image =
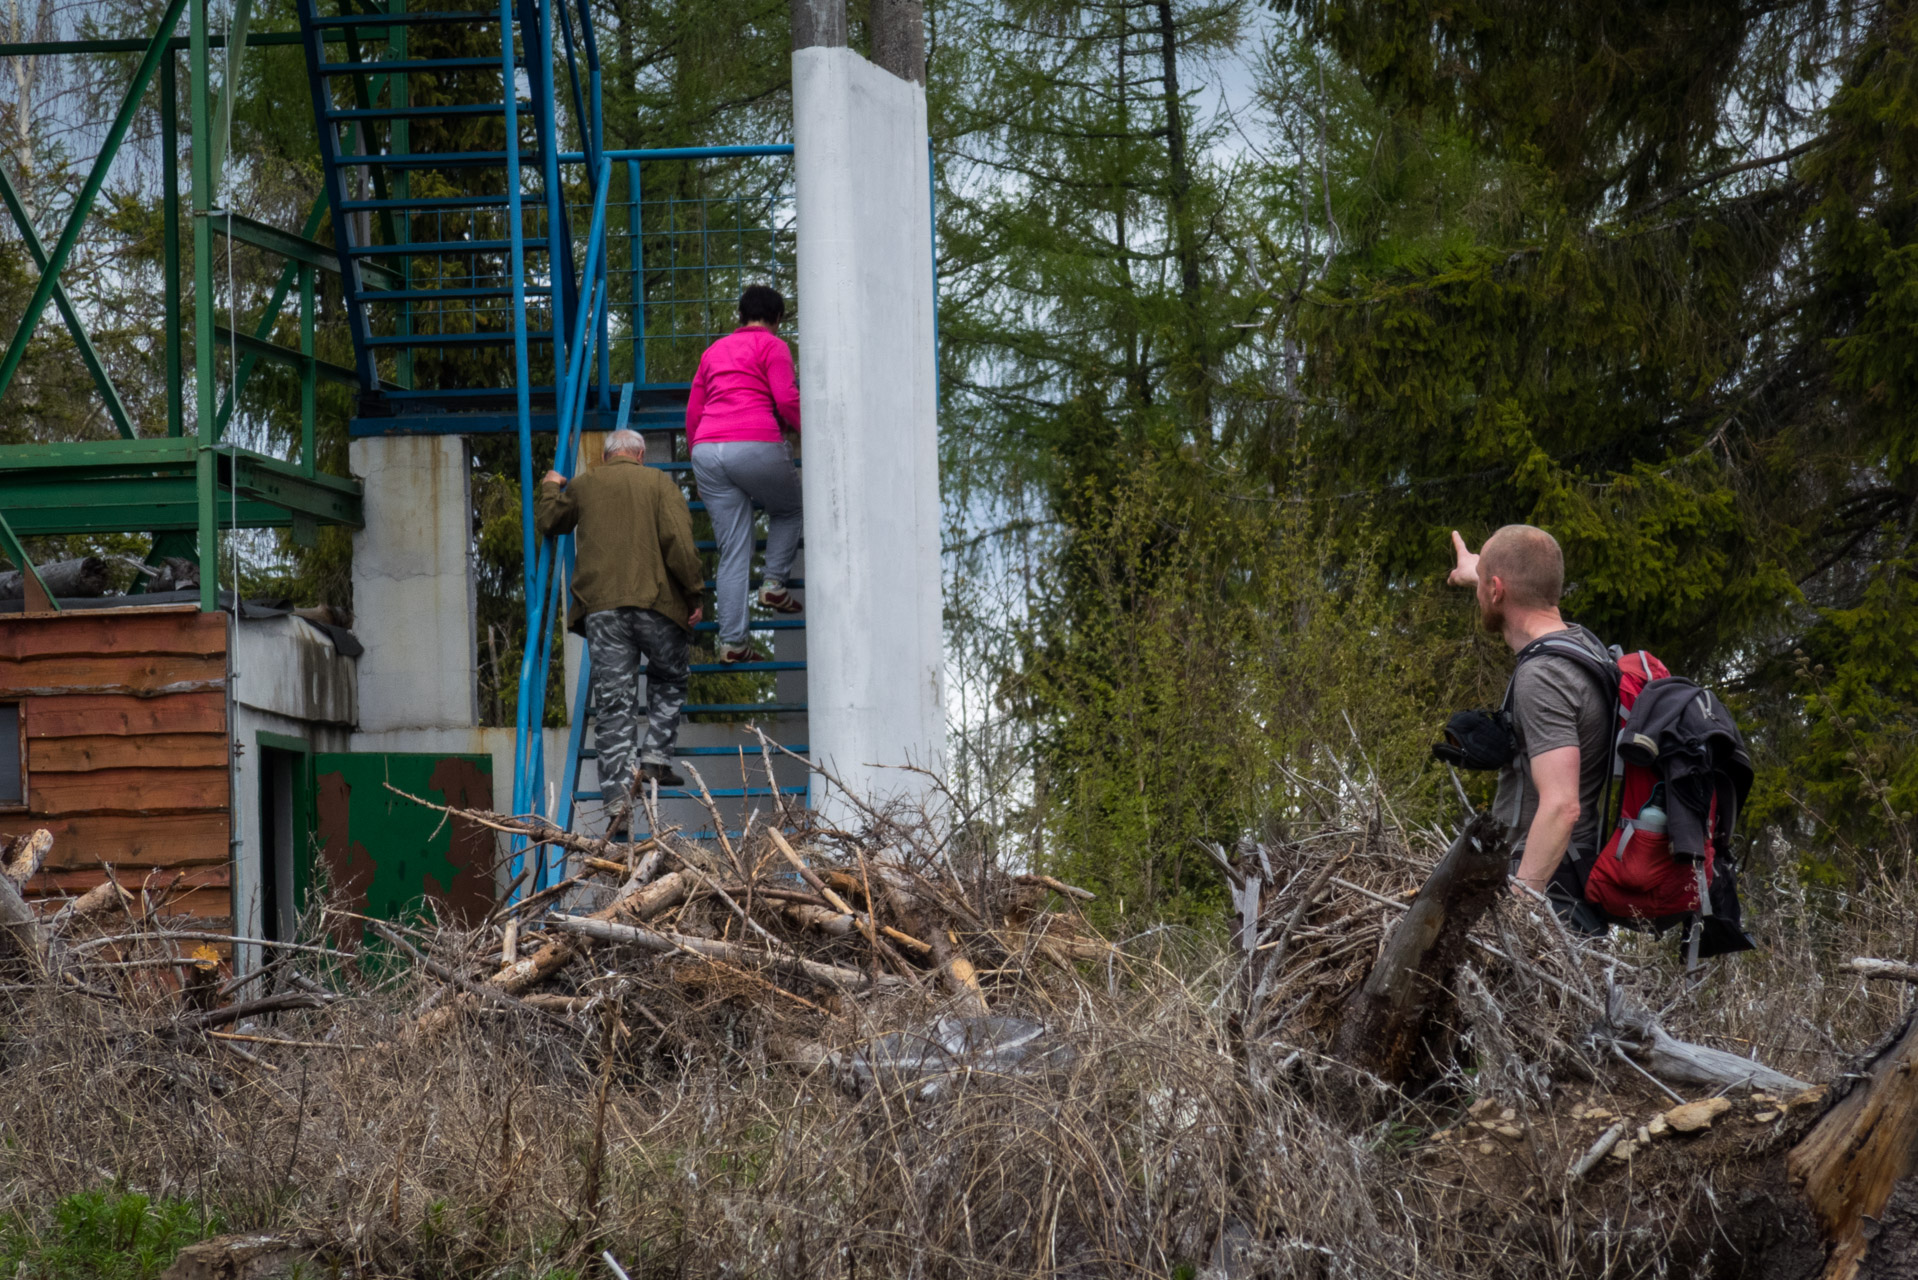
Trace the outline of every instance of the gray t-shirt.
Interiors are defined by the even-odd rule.
[[[1530,772],[1529,757],[1573,745],[1580,749],[1580,814],[1573,831],[1572,849],[1587,858],[1595,852],[1603,816],[1600,811],[1614,748],[1614,709],[1590,672],[1575,659],[1546,653],[1529,659],[1516,670],[1510,700],[1519,753],[1501,771],[1493,812],[1513,834],[1513,856],[1521,853],[1539,801]],[[1578,641],[1596,655],[1610,656],[1604,645],[1588,630],[1574,623],[1557,635]]]

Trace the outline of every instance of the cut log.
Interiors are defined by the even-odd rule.
[[[1345,1006],[1335,1044],[1338,1058],[1392,1084],[1404,1083],[1422,1067],[1421,1050],[1435,1017],[1450,1000],[1450,983],[1464,952],[1468,932],[1501,893],[1508,873],[1508,843],[1498,823],[1487,813],[1476,814],[1438,863],[1388,938],[1381,956]]]
[[[659,954],[690,953],[740,966],[768,963],[795,969],[816,981],[836,987],[864,988],[874,981],[865,973],[844,967],[806,960],[796,956],[783,956],[719,941],[658,932],[644,928],[584,917],[554,916],[547,920],[548,927],[581,934],[604,941],[636,945]],[[880,986],[898,986],[901,980],[880,974],[877,981]]]
[[[6,853],[3,874],[17,887],[23,887],[40,869],[55,843],[51,832],[42,827],[28,834],[13,838]]]
[[[65,560],[37,566],[39,576],[50,594],[62,598],[95,598],[105,595],[112,584],[107,563],[102,558],[90,557]],[[25,575],[17,568],[0,572],[0,600],[23,599]]]
[[[505,966],[487,981],[505,994],[517,996],[539,984],[570,963],[578,952],[577,944],[570,940],[555,940],[546,943],[534,955],[521,958]],[[587,918],[608,921],[618,919],[642,921],[682,901],[693,880],[683,872],[674,872],[617,900]]]
[[[55,917],[56,925],[70,925],[116,910],[131,911],[137,901],[134,895],[119,885],[110,872],[106,880],[66,904]]]
[[[1909,1214],[1898,1215],[1903,1229],[1895,1230],[1885,1211],[1896,1191],[1909,1200],[1918,1188],[1907,1182],[1918,1165],[1918,1019],[1908,1016],[1899,1032],[1863,1066],[1845,1076],[1826,1112],[1792,1151],[1787,1162],[1789,1173],[1816,1217],[1829,1247],[1823,1280],[1851,1280],[1862,1275],[1911,1274],[1897,1269],[1905,1260],[1918,1259],[1918,1239]]]

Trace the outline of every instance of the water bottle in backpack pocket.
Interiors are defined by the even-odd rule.
[[[1664,782],[1640,779],[1645,798],[1634,807],[1632,767],[1628,767],[1620,822],[1589,871],[1585,888],[1585,898],[1618,920],[1656,920],[1693,913],[1698,909],[1697,878],[1692,858],[1675,856],[1668,833]],[[1705,858],[1708,882],[1713,859],[1709,850]]]

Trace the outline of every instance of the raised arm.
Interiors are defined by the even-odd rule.
[[[565,478],[558,471],[550,471],[539,485],[535,497],[535,525],[540,537],[551,537],[572,531],[577,525],[579,515],[577,501],[566,484]]]
[[[1451,534],[1456,560],[1455,566],[1448,577],[1448,582],[1453,586],[1476,587],[1478,580],[1478,568],[1479,556],[1470,551],[1461,534],[1455,530]]]

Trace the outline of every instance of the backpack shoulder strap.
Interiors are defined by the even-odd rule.
[[[1509,709],[1518,670],[1526,662],[1534,657],[1551,656],[1569,658],[1591,678],[1608,706],[1607,736],[1615,738],[1620,709],[1620,674],[1617,648],[1602,657],[1566,633],[1556,632],[1532,641],[1517,653],[1512,681],[1508,687],[1504,706]],[[1614,751],[1613,767],[1607,771],[1600,801],[1599,847],[1604,847],[1614,827],[1613,787],[1622,765]]]
[[[1612,703],[1616,712],[1618,697],[1619,675],[1617,664],[1609,655],[1602,658],[1584,645],[1561,633],[1553,633],[1533,641],[1520,650],[1516,658],[1514,678],[1518,667],[1533,658],[1547,656],[1565,657],[1572,660],[1589,675]]]

